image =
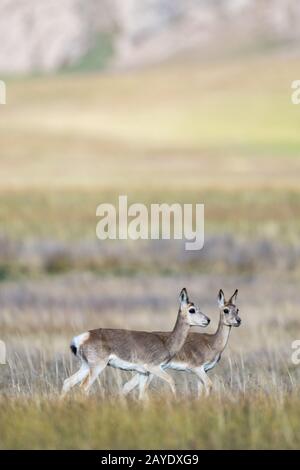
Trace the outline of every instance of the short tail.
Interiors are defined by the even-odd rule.
[[[77,348],[73,342],[73,340],[71,344],[70,343],[70,348],[72,352],[76,357],[77,354]]]

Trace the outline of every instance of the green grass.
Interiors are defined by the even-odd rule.
[[[227,233],[235,237],[264,238],[296,244],[300,234],[300,198],[299,187],[300,165],[300,108],[291,104],[291,83],[300,73],[299,62],[292,57],[274,56],[249,56],[209,62],[173,62],[137,71],[119,73],[65,74],[8,80],[8,104],[1,109],[4,124],[0,130],[0,234],[10,240],[34,239],[73,242],[84,240],[96,241],[96,207],[102,202],[117,203],[118,194],[128,194],[129,201],[149,204],[154,202],[205,203],[205,235]],[[0,280],[68,271],[74,269],[132,275],[142,268],[140,263],[116,260],[115,255],[102,260],[74,261],[59,255],[47,260],[41,269],[11,258],[2,250],[0,265]],[[144,272],[159,270],[174,272],[168,261],[164,267],[141,255]],[[200,269],[197,262],[193,269]]]
[[[174,62],[138,71],[100,74],[73,74],[8,80],[8,104],[0,109],[4,124],[0,130],[1,147],[0,158],[0,217],[1,231],[17,238],[25,236],[53,236],[57,238],[94,237],[96,205],[103,201],[115,201],[118,194],[128,194],[132,201],[169,201],[205,202],[207,231],[230,230],[243,234],[271,234],[289,238],[298,235],[300,154],[300,107],[291,104],[291,81],[300,74],[299,62],[291,57],[275,56],[249,57],[209,63]]]
[[[167,400],[150,402],[146,407],[131,403],[123,403],[96,399],[68,401],[63,403],[53,400],[1,400],[0,417],[1,424],[0,435],[0,448],[8,449],[147,449],[298,449],[300,444],[299,420],[300,416],[300,400],[296,395],[287,396],[281,400],[258,394],[251,396],[236,396],[233,400],[212,398],[199,401],[188,399],[175,403]]]
[[[300,154],[300,138],[299,134],[300,108],[291,104],[291,83],[300,73],[299,62],[293,58],[258,56],[244,59],[213,63],[172,63],[137,72],[133,71],[121,74],[62,75],[51,77],[39,77],[25,80],[15,80],[8,82],[8,104],[2,112],[6,122],[1,132],[2,154],[16,150],[23,155],[42,158],[47,154],[55,154],[62,149],[62,139],[66,139],[72,149],[72,140],[81,140],[81,149],[92,150],[96,145],[98,157],[109,154],[118,157],[121,161],[132,152],[139,153],[157,151],[195,151],[230,152],[235,155],[253,154],[291,156]],[[18,135],[18,141],[10,149],[9,138]],[[40,139],[43,146],[37,151],[36,144]],[[25,139],[25,147],[20,148]]]
[[[300,233],[300,193],[295,190],[229,190],[205,189],[196,191],[168,191],[167,189],[159,191],[128,191],[128,204],[135,202],[143,202],[149,207],[151,203],[173,202],[186,203],[205,203],[205,227],[206,233],[222,233],[226,232],[248,237],[253,236],[271,238],[289,242],[295,242]],[[76,189],[64,190],[59,189],[55,191],[30,190],[2,191],[0,201],[0,220],[1,232],[10,238],[18,240],[25,238],[41,238],[63,240],[96,239],[95,231],[97,222],[96,209],[99,204],[105,202],[112,203],[118,207],[118,194],[111,191]]]

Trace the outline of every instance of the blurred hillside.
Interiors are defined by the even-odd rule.
[[[4,74],[27,73],[39,71],[53,71],[63,68],[69,67],[81,70],[100,69],[109,64],[115,67],[125,67],[153,63],[166,59],[180,53],[211,57],[215,53],[222,54],[224,50],[235,51],[247,50],[252,48],[283,47],[289,42],[289,50],[298,51],[300,46],[300,34],[298,26],[300,19],[300,5],[298,0],[187,0],[183,1],[179,0],[43,0],[0,0],[0,73]]]

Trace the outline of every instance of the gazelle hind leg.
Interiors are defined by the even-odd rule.
[[[122,389],[122,393],[126,396],[136,387],[140,384],[140,374],[137,373],[128,381],[124,384]]]
[[[74,374],[65,380],[63,384],[62,392],[61,396],[63,397],[68,393],[70,389],[83,380],[87,377],[89,372],[89,368],[87,364],[83,363],[78,371]]]
[[[167,373],[159,366],[147,366],[148,371],[155,376],[156,376],[168,383],[171,389],[174,396],[176,396],[176,390],[174,381],[172,377]]]
[[[127,396],[135,387],[139,386],[139,398],[140,400],[144,398],[145,394],[146,391],[153,377],[153,375],[149,374],[142,374],[136,373],[130,380],[125,383],[122,390],[124,395]]]
[[[86,394],[88,394],[91,387],[99,375],[100,375],[107,365],[107,362],[103,361],[103,362],[97,364],[96,366],[90,367],[89,374],[84,379],[80,386],[81,386]]]
[[[207,397],[210,393],[212,388],[212,382],[206,373],[203,367],[198,367],[200,368],[194,368],[192,371],[204,385],[205,389],[205,393]],[[198,390],[199,392],[199,387]]]
[[[145,375],[140,374],[139,381],[139,400],[140,400],[144,399],[147,395],[146,396],[146,392],[153,378],[153,374]]]

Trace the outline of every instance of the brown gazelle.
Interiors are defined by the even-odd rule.
[[[168,368],[180,371],[192,372],[198,377],[198,394],[201,394],[203,383],[207,396],[211,391],[212,383],[207,374],[218,362],[228,342],[230,331],[232,326],[237,327],[241,324],[241,320],[239,316],[239,310],[235,304],[238,291],[237,289],[227,302],[221,289],[218,295],[218,303],[220,311],[220,315],[218,328],[214,334],[194,333],[189,333],[186,341],[182,349],[167,363],[163,366],[164,370]],[[124,385],[123,390],[124,394],[128,394],[132,389],[139,385],[140,389],[140,393],[144,393],[144,389],[149,385],[153,377],[150,373],[146,379],[142,378],[138,373],[133,378]],[[160,336],[164,342],[169,333],[163,333],[159,332]]]
[[[63,390],[63,395],[75,385],[80,382],[85,392],[88,392],[93,383],[106,366],[110,366],[121,369],[139,372],[144,381],[148,380],[149,374],[156,376],[167,382],[175,395],[175,388],[173,379],[162,368],[182,347],[186,339],[191,326],[207,326],[210,320],[193,303],[189,301],[187,292],[185,288],[180,292],[180,306],[176,323],[172,332],[168,334],[168,338],[162,338],[156,333],[118,329],[98,329],[89,331],[73,338],[70,346],[73,353],[81,359],[82,364],[80,370],[64,381]],[[140,399],[145,388],[141,387]]]

